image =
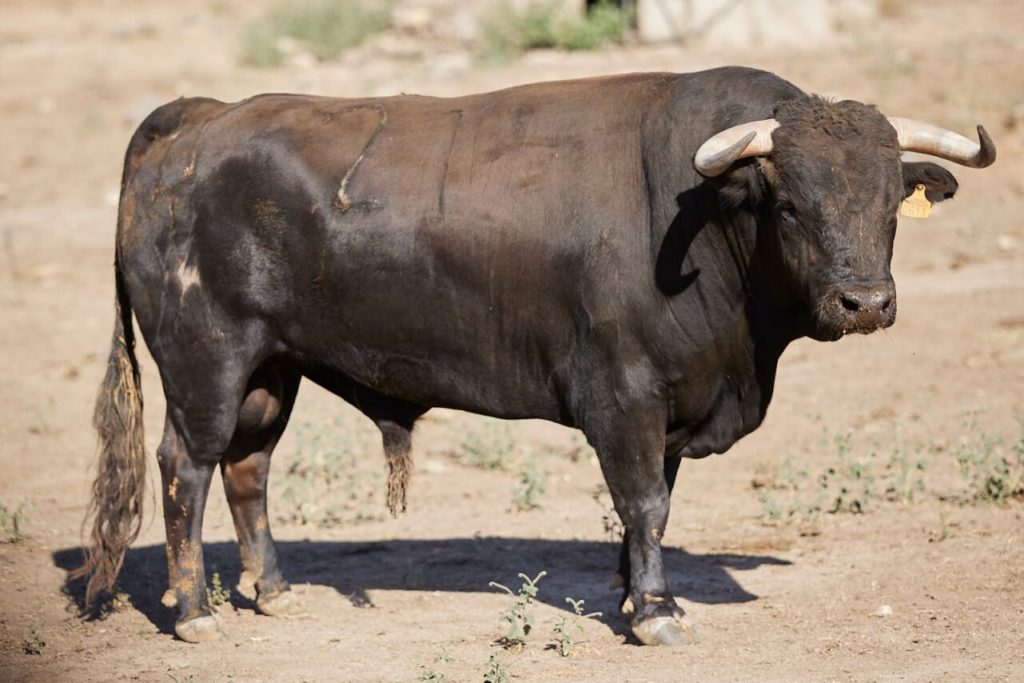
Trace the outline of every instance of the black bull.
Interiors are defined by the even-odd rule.
[[[889,268],[898,203],[920,182],[934,201],[953,196],[957,181],[936,164],[901,164],[896,132],[875,109],[853,102],[827,103],[766,72],[731,68],[687,75],[646,74],[534,85],[450,100],[417,96],[350,100],[270,94],[232,105],[206,99],[177,100],[154,111],[137,130],[126,153],[116,246],[117,317],[110,363],[95,413],[101,452],[93,499],[94,531],[85,567],[90,602],[111,588],[140,522],[144,466],[139,375],[133,351],[132,311],[160,371],[168,406],[159,450],[170,584],[164,603],[178,608],[177,635],[192,642],[218,635],[206,595],[200,531],[208,486],[219,463],[238,535],[245,576],[255,582],[261,612],[289,613],[299,608],[277,566],[267,515],[266,487],[271,451],[283,431],[303,375],[351,402],[379,426],[389,466],[388,504],[404,508],[412,425],[430,407],[442,406],[505,418],[542,418],[580,429],[595,449],[625,532],[619,570],[634,632],[643,643],[680,643],[688,628],[664,578],[660,545],[679,459],[722,452],[761,423],[770,400],[778,358],[788,343],[801,336],[829,339],[892,325],[896,307]],[[694,169],[695,153],[704,141],[733,125],[771,117],[779,124],[772,153],[725,159],[728,171],[706,179]]]

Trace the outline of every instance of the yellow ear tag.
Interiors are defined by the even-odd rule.
[[[905,216],[917,218],[925,218],[929,216],[932,208],[932,203],[926,198],[925,191],[926,189],[924,184],[918,184],[911,196],[908,197],[902,201],[900,209],[901,214]]]

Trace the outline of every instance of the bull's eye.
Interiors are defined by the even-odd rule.
[[[798,218],[798,215],[795,207],[790,202],[783,202],[778,205],[779,214],[785,221],[792,222],[796,222]]]

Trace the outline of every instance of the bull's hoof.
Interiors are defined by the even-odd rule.
[[[175,632],[178,637],[185,642],[194,643],[205,642],[219,639],[224,636],[219,623],[213,615],[205,615],[186,621],[180,622],[175,625]]]
[[[298,596],[292,590],[286,590],[264,598],[257,599],[257,607],[262,614],[275,617],[299,617],[307,614]]]
[[[697,642],[696,632],[693,626],[685,616],[682,610],[674,607],[671,614],[656,614],[641,620],[635,620],[631,626],[633,633],[642,644],[648,645],[679,646]]]

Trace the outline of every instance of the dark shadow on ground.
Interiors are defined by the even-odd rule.
[[[514,590],[519,587],[518,571],[533,576],[544,569],[548,573],[540,584],[539,601],[566,610],[565,596],[586,599],[588,609],[602,610],[602,620],[618,633],[625,627],[614,618],[619,592],[609,592],[608,585],[617,564],[619,545],[608,542],[483,537],[369,542],[301,541],[276,542],[281,569],[292,584],[309,583],[333,587],[358,607],[373,599],[370,592],[391,589],[454,592],[490,592],[489,581],[497,581]],[[769,556],[732,554],[693,555],[679,548],[663,548],[667,577],[675,595],[692,602],[707,604],[742,603],[758,598],[739,585],[729,572],[755,569],[762,565],[790,565],[789,561]],[[159,602],[167,584],[165,549],[161,544],[129,549],[120,578],[119,588],[130,595],[132,604],[163,632],[173,632],[174,613]],[[208,578],[218,571],[224,587],[236,586],[241,568],[236,543],[220,542],[203,544]],[[55,565],[67,571],[82,564],[82,548],[75,547],[54,552]],[[84,605],[84,590],[80,583],[68,585],[67,594],[81,610]],[[233,603],[242,609],[254,605],[234,592]]]

